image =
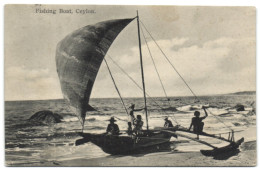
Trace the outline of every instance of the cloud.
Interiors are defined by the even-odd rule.
[[[188,46],[184,45],[190,41],[188,38],[175,38],[168,40],[160,40],[156,42],[163,48],[165,53],[176,68],[195,92],[197,95],[216,94],[226,93],[244,90],[255,90],[256,85],[255,76],[255,38],[241,38],[239,39],[227,37],[223,37],[217,39],[211,40],[204,43],[200,46],[194,45]],[[167,93],[172,96],[185,95],[192,95],[181,79],[166,60],[153,42],[150,40],[148,44],[152,52],[156,65],[166,89]],[[139,51],[138,46],[131,48],[131,52],[127,53],[122,56],[113,55],[113,59],[117,61],[117,63],[141,85]],[[148,93],[149,93],[153,96],[163,96],[162,88],[161,87],[152,62],[145,44],[142,45],[144,63],[145,79]],[[109,64],[114,70],[114,75],[118,85],[122,89],[122,93],[127,96],[133,97],[142,96],[142,94],[137,87],[130,85],[131,81],[127,78],[123,76],[119,69],[115,68],[115,66],[110,60]],[[99,87],[99,83],[106,84],[110,81],[110,77],[109,76],[101,79],[97,78],[95,85]],[[93,92],[93,96],[101,96],[102,90],[95,89]],[[171,50],[176,45],[178,46],[178,50]],[[112,82],[109,88],[113,88]],[[107,70],[101,69],[103,71]]]
[[[245,90],[255,90],[256,85],[255,48],[255,38],[240,38],[240,39],[224,37],[208,41],[199,46],[194,44],[187,46],[192,40],[186,37],[181,38],[173,38],[169,40],[161,40],[157,41],[174,66],[179,72],[194,91],[198,95],[216,94],[227,93]],[[58,78],[56,74],[46,68],[42,69],[29,69],[23,66],[7,67],[5,70],[5,100],[39,99],[62,98],[62,95]],[[164,57],[160,51],[152,41],[149,41],[148,44],[155,62],[157,68],[160,75],[168,96],[192,95],[189,90],[178,75]],[[140,68],[139,48],[135,46],[128,52],[121,55],[110,55],[136,82],[140,86],[142,86]],[[148,93],[152,96],[164,96],[162,88],[157,76],[153,63],[149,55],[146,44],[142,44],[146,88]],[[121,70],[116,67],[110,59],[106,57],[117,85],[123,97],[142,97],[143,93]],[[110,76],[104,63],[103,62],[100,69],[94,85],[91,97],[118,97]],[[177,46],[176,50],[172,49]]]
[[[16,6],[17,10],[7,7],[6,12],[8,18],[5,23],[7,30],[5,34],[5,99],[38,99],[62,97],[59,82],[56,71],[55,56],[55,48],[58,42],[71,32],[84,26],[93,24],[100,21],[133,17],[136,15],[135,11],[138,7],[140,13],[140,18],[165,52],[174,65],[198,95],[203,94],[222,93],[243,90],[255,90],[255,57],[256,11],[254,7],[215,7],[149,6],[86,6],[102,11],[94,15],[57,15],[50,17],[43,15],[36,15],[31,12],[35,6]],[[137,26],[135,20],[124,29],[115,40],[109,50],[112,57],[121,66],[141,85],[139,53],[137,42]],[[190,92],[162,55],[155,45],[148,39],[149,45],[168,94],[173,96],[180,95],[190,95]],[[91,97],[117,97],[117,95],[104,63],[103,63],[98,74]],[[153,96],[164,96],[145,45],[142,45],[144,59],[145,79],[148,92]],[[107,59],[122,95],[127,96],[142,96],[142,92],[111,62]],[[71,6],[72,9],[76,9],[80,6]],[[28,34],[32,37],[38,38],[28,38]],[[60,6],[53,6],[54,9]]]
[[[33,70],[27,69],[24,67],[8,67],[5,71],[5,100],[35,100],[62,98],[58,77],[52,77],[50,71],[47,69],[40,69],[36,70],[36,69]]]

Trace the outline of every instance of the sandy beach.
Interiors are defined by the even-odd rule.
[[[30,164],[18,165],[21,166],[64,166],[68,167],[87,166],[256,166],[256,141],[250,141],[242,144],[240,148],[240,152],[224,160],[222,159],[213,159],[213,157],[208,157],[204,156],[199,152],[169,152],[155,153],[143,155],[142,154],[127,156],[109,156],[100,158],[86,159],[82,158],[78,159],[61,161],[53,161],[45,162]]]

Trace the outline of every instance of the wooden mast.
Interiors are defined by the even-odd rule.
[[[149,130],[148,119],[147,107],[146,98],[145,86],[144,75],[143,67],[142,52],[141,46],[140,31],[139,20],[138,9],[137,11],[137,19],[138,35],[139,46],[140,58],[141,70],[142,78],[143,92],[144,96],[145,112],[146,118],[147,130]]]

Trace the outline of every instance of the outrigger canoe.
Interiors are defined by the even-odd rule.
[[[146,101],[146,96],[150,96],[145,92],[145,86],[141,43],[139,19],[138,12],[136,17],[127,19],[119,19],[109,20],[89,25],[75,31],[68,35],[58,43],[56,51],[56,61],[57,71],[60,82],[63,95],[72,112],[74,112],[82,126],[82,131],[79,135],[83,138],[76,141],[76,145],[85,144],[83,143],[91,142],[100,147],[105,152],[111,154],[121,154],[130,153],[142,148],[158,145],[169,142],[171,137],[175,136],[185,137],[209,146],[213,148],[213,150],[201,150],[202,154],[207,155],[213,155],[238,148],[244,139],[242,138],[235,143],[233,131],[232,133],[232,137],[228,139],[220,137],[214,137],[224,141],[230,142],[230,145],[220,148],[211,145],[201,140],[196,139],[183,134],[177,133],[177,131],[190,132],[184,129],[172,129],[150,130],[148,123],[148,117]],[[125,135],[124,134],[118,135],[83,133],[85,118],[88,111],[92,111],[94,110],[89,104],[90,97],[93,86],[102,61],[104,60],[106,64],[112,80],[120,98],[123,106],[128,116],[128,112],[108,65],[105,59],[106,54],[113,42],[122,30],[135,19],[137,20],[138,43],[140,56],[140,60],[142,80],[142,88],[135,81],[135,83],[143,92],[146,122],[146,130],[142,131],[142,135],[133,136]],[[171,63],[164,53],[163,54],[167,60],[178,74],[180,76],[175,67]],[[184,80],[182,77],[181,77],[194,96],[198,99],[194,93]],[[214,136],[206,133],[200,133],[203,135],[212,137]],[[149,32],[147,31],[158,47],[159,46]],[[148,48],[149,48],[145,38],[144,38]]]

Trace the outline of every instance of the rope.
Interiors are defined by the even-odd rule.
[[[145,29],[154,42],[157,46],[163,55],[172,67],[182,80],[194,96],[199,102],[199,100],[198,98],[191,88],[184,79],[175,67],[171,62],[169,59],[160,47],[151,34],[147,29],[141,20],[140,21],[142,25]]]
[[[187,83],[185,80],[178,71],[175,67],[171,62],[169,59],[160,47],[151,34],[147,29],[141,20],[140,21],[142,25],[150,36],[161,52],[166,59],[169,63],[179,76],[191,92],[197,100],[199,103],[200,101],[189,85]],[[228,126],[220,119],[211,112],[208,110],[211,115],[212,115],[217,119],[229,129],[233,132],[233,130]]]
[[[151,53],[150,49],[145,36],[143,30],[141,26],[140,29],[141,27],[141,31],[143,36],[148,50],[153,63],[155,69],[159,80],[163,90],[166,98],[170,107],[171,107],[171,105],[169,101],[169,99],[166,93],[166,91],[163,84],[157,68],[153,57]],[[177,120],[173,114],[174,120],[174,121],[178,121]]]
[[[104,59],[104,60],[108,69],[110,75],[116,90],[120,98],[122,104],[127,114],[128,114],[128,112],[123,100],[120,93],[118,88],[113,77],[107,62],[105,58]]]
[[[143,91],[142,87],[126,72],[125,72],[123,68],[118,65],[109,55],[107,55],[116,66],[130,79],[141,91]],[[163,111],[165,112],[167,111],[164,111],[162,107],[150,96],[146,91],[145,93],[156,105],[158,107]],[[177,120],[174,121],[179,125],[179,122],[178,124]]]
[[[182,80],[194,96],[196,98],[199,103],[200,101],[189,85],[187,83],[185,80],[178,71],[175,67],[171,62],[169,59],[160,47],[151,34],[147,29],[141,20],[140,21],[141,23],[144,28],[149,35],[152,39],[163,55],[172,67]],[[216,116],[210,111],[208,110],[211,115],[212,115],[221,122],[225,126],[232,131],[233,134],[235,132],[220,119]]]
[[[215,115],[208,109],[207,109],[210,114],[214,116],[218,121],[219,119],[219,123],[220,122],[233,132],[233,130],[223,122],[220,118]]]
[[[145,36],[143,30],[141,26],[141,31],[143,36],[148,50],[152,61],[157,74],[159,80],[161,85],[166,98],[168,99],[168,97],[166,93],[166,91],[163,84],[160,76],[157,68],[153,57],[151,53],[150,49]]]

